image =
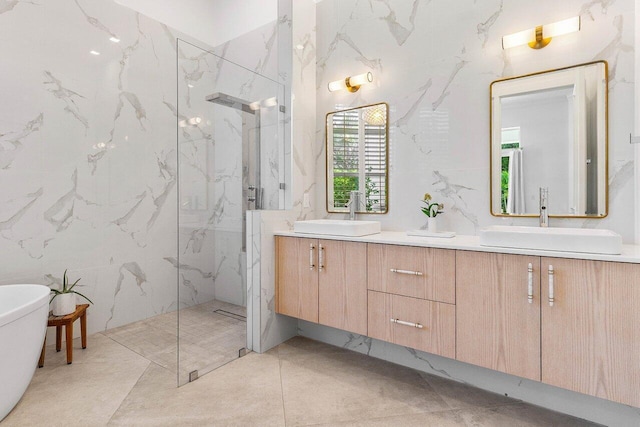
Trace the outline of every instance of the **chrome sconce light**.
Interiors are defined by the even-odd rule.
[[[540,49],[545,47],[551,42],[552,38],[563,35],[579,31],[581,26],[580,16],[576,16],[565,20],[539,26],[502,37],[502,48],[506,49],[527,44],[534,49]]]
[[[360,87],[364,84],[368,84],[373,82],[373,74],[370,72],[357,75],[345,78],[346,79],[333,81],[328,84],[328,90],[332,92],[340,90],[345,89],[352,93],[358,91]]]

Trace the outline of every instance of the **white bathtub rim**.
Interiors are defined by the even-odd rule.
[[[36,284],[12,284],[10,285],[4,285],[0,286],[0,295],[5,291],[9,289],[14,292],[20,292],[22,288],[29,287],[32,294],[31,298],[27,298],[24,302],[16,307],[12,307],[7,311],[0,313],[0,327],[7,325],[37,310],[43,306],[49,303],[48,299],[51,291],[47,286]]]

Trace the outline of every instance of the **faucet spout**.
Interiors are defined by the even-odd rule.
[[[539,187],[539,196],[540,218],[539,223],[540,227],[549,227],[548,204],[548,187]]]
[[[357,191],[351,191],[350,194],[350,199],[347,205],[349,208],[349,220],[356,220],[356,214],[360,205],[361,192]]]

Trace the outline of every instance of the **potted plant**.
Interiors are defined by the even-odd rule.
[[[52,311],[54,316],[63,316],[72,313],[76,310],[76,295],[78,295],[89,301],[89,303],[93,304],[91,300],[87,297],[74,289],[81,279],[77,279],[74,283],[70,285],[67,275],[67,270],[65,270],[63,276],[62,290],[54,289],[51,290],[54,294],[50,301],[52,305]]]
[[[437,233],[437,224],[436,219],[437,215],[443,213],[444,205],[441,203],[436,202],[432,202],[432,197],[429,193],[425,193],[422,202],[426,205],[420,209],[428,218],[428,231],[432,233]]]

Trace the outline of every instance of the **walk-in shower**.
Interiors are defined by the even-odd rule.
[[[278,209],[283,187],[280,168],[283,152],[281,111],[276,100],[284,98],[281,84],[181,40],[178,44],[178,102],[177,107],[178,139],[178,292],[179,309],[178,320],[178,383],[183,384],[238,357],[253,347],[251,328],[253,298],[249,297],[247,278],[247,240],[247,212],[262,209]]]

